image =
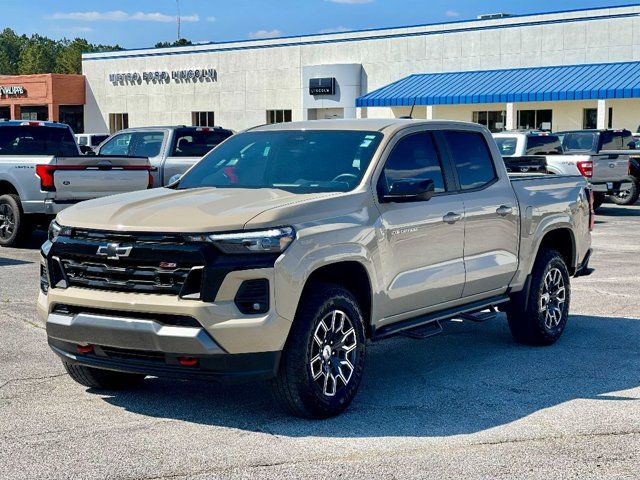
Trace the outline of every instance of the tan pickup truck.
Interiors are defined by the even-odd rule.
[[[331,120],[263,126],[235,135],[214,149],[172,186],[88,201],[59,213],[43,249],[38,310],[46,322],[49,342],[74,380],[89,387],[118,388],[135,385],[148,375],[219,380],[269,379],[287,409],[295,415],[318,418],[338,414],[352,402],[362,377],[367,343],[400,334],[422,339],[440,331],[442,322],[450,319],[485,320],[499,309],[506,311],[510,328],[517,342],[549,346],[561,336],[569,317],[570,277],[589,274],[590,234],[594,220],[591,192],[582,176],[518,175],[509,177],[489,130],[472,123],[401,120]]]

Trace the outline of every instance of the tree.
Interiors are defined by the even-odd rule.
[[[18,70],[20,74],[26,74],[49,73],[54,72],[56,59],[62,48],[61,44],[46,37],[35,34],[28,41],[26,45],[20,54]]]
[[[85,39],[77,38],[72,41],[65,39],[62,40],[63,45],[55,63],[55,73],[71,74],[80,73],[82,69],[81,64],[81,57],[83,52],[92,52],[96,48]]]
[[[26,35],[18,36],[11,28],[5,28],[0,34],[0,74],[18,74],[19,60],[21,52],[27,40]]]
[[[179,46],[183,46],[192,45],[192,41],[182,38],[172,42],[157,42],[155,45],[156,48],[162,48]]]

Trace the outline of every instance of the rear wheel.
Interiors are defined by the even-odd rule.
[[[556,342],[564,332],[568,318],[570,302],[570,282],[568,269],[562,256],[556,250],[547,250],[539,253],[533,269],[528,299],[526,294],[514,296],[507,308],[508,323],[513,337],[518,342],[531,345],[550,345]]]
[[[346,409],[355,396],[362,378],[365,355],[365,332],[362,313],[356,300],[350,292],[336,285],[319,284],[313,287],[313,292],[302,299],[302,306],[295,319],[281,359],[279,371],[273,385],[276,396],[284,408],[294,415],[309,418],[325,418],[337,415]]]
[[[593,206],[594,210],[599,208],[600,207],[601,207],[605,200],[606,196],[604,193],[598,192],[594,192],[594,201]]]
[[[71,363],[63,361],[64,367],[71,378],[81,385],[92,388],[110,390],[114,390],[134,388],[139,386],[144,379],[145,375],[128,373],[99,369]]]
[[[23,212],[19,197],[13,193],[0,196],[0,246],[9,247],[19,246],[27,237],[30,233],[30,228]]]
[[[611,201],[618,205],[633,205],[637,202],[640,195],[640,184],[639,180],[634,178],[631,183],[631,188],[621,191],[614,195],[610,196]]]

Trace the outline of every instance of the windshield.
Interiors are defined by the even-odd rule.
[[[180,130],[176,131],[172,152],[170,156],[181,157],[201,157],[233,134],[228,130],[198,129],[189,129],[187,130]]]
[[[79,154],[75,139],[68,128],[37,126],[16,125],[14,126],[0,126],[0,155],[30,155],[35,156],[39,155],[64,156],[78,156]]]
[[[528,136],[527,140],[526,155],[546,155],[563,154],[561,140],[556,135],[543,135],[535,136]]]
[[[178,185],[179,189],[203,187],[234,188],[275,188],[302,193],[350,191],[359,184],[383,135],[377,132],[323,130],[279,130],[237,134],[212,151],[182,177]]]
[[[515,155],[516,151],[517,142],[517,138],[511,137],[499,137],[494,139],[498,146],[500,152],[502,156],[510,156]]]

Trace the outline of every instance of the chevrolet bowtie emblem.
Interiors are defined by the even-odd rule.
[[[97,251],[97,255],[102,256],[106,256],[110,260],[117,260],[123,257],[128,257],[133,247],[123,247],[116,243],[110,243],[99,247]]]

